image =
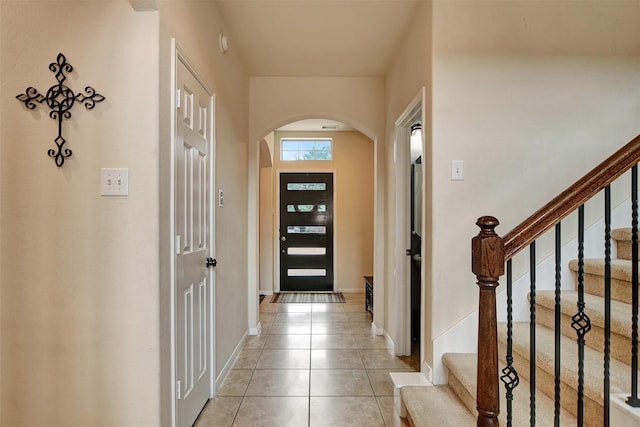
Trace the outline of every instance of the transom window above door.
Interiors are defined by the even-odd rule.
[[[332,160],[332,138],[281,138],[280,160],[285,161],[303,161]]]

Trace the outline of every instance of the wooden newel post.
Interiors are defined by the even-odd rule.
[[[500,276],[504,274],[505,259],[503,242],[502,238],[495,233],[494,229],[499,223],[497,219],[489,216],[478,218],[477,224],[481,229],[479,234],[472,239],[472,271],[477,277],[477,283],[479,287],[479,314],[477,368],[477,408],[478,412],[477,427],[498,426],[499,401],[498,354],[496,304],[496,290]]]

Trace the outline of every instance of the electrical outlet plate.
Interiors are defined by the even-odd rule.
[[[106,196],[129,196],[128,181],[128,174],[129,172],[128,168],[102,168],[101,173],[101,195]]]

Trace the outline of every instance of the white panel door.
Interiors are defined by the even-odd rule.
[[[212,136],[212,98],[181,61],[177,61],[176,136],[175,190],[176,276],[176,394],[177,426],[191,426],[211,395],[211,327],[211,298],[213,273],[209,273],[206,262],[210,255],[210,243],[212,236],[210,226],[210,177],[213,172],[210,168],[210,155]]]

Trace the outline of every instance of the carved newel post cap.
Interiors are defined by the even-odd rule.
[[[478,278],[487,281],[497,282],[499,276],[504,275],[504,248],[502,238],[496,234],[495,229],[500,223],[495,217],[489,216],[482,216],[476,223],[481,229],[479,234],[472,239],[472,271]]]
[[[493,232],[493,234],[495,234],[494,230],[499,224],[499,222],[495,217],[491,216],[484,216],[482,217],[481,217],[477,220],[476,225],[481,228],[481,233],[489,232]]]

